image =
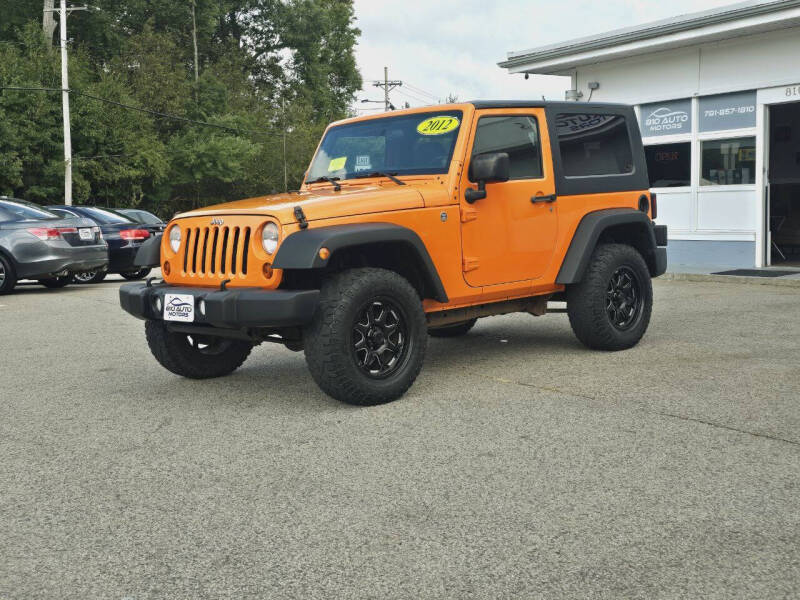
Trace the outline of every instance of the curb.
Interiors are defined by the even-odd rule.
[[[778,277],[756,277],[734,276],[692,273],[677,273],[667,272],[659,277],[660,280],[675,281],[704,282],[729,283],[755,285],[768,285],[780,287],[800,288],[800,278],[796,279],[786,279]]]

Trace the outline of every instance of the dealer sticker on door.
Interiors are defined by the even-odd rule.
[[[194,298],[192,295],[178,294],[165,294],[164,301],[163,317],[165,321],[194,322]]]

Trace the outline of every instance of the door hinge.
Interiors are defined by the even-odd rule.
[[[460,219],[462,223],[465,223],[477,219],[478,213],[477,215],[477,210],[469,208],[461,207],[460,210]]]
[[[473,258],[463,257],[462,264],[463,272],[467,272],[475,270],[479,268],[479,261],[477,258]]]

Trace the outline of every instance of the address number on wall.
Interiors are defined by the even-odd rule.
[[[785,89],[785,96],[788,97],[792,97],[796,96],[800,97],[800,85],[796,86],[790,86],[786,88]]]

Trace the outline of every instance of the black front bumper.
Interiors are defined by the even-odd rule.
[[[210,326],[227,329],[288,327],[305,325],[312,320],[318,302],[319,290],[267,290],[238,288],[223,290],[212,288],[194,288],[174,286],[164,284],[130,283],[120,287],[120,304],[125,311],[140,319],[163,320],[163,313],[156,307],[158,298],[162,307],[164,302],[164,295],[169,293],[194,296],[194,324]],[[204,315],[200,308],[200,300],[204,300]]]

